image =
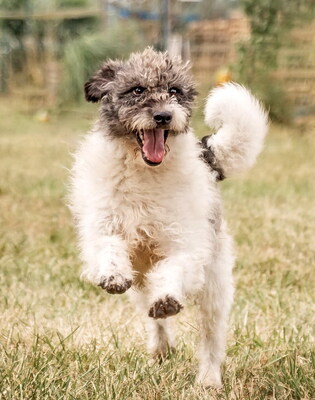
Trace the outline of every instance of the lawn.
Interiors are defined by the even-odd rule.
[[[293,129],[273,126],[264,151],[255,167],[247,175],[221,183],[227,219],[236,242],[237,262],[235,269],[236,295],[230,321],[227,358],[223,368],[224,386],[220,393],[203,390],[194,384],[197,363],[195,358],[198,329],[193,306],[187,308],[177,317],[178,337],[178,352],[161,364],[152,364],[145,352],[144,323],[125,296],[112,296],[80,280],[80,263],[70,214],[64,203],[72,150],[76,142],[90,124],[93,111],[89,108],[52,116],[48,122],[41,122],[25,109],[13,110],[11,101],[1,99],[0,104],[0,204],[0,399],[91,399],[126,400],[269,399],[315,399],[315,352],[314,348],[315,324],[315,239],[315,189],[314,182],[315,130],[301,134]],[[206,132],[197,120],[200,135]]]

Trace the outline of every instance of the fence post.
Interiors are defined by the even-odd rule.
[[[0,93],[6,93],[8,92],[9,84],[9,75],[10,63],[9,61],[11,49],[10,45],[7,40],[3,37],[0,41]]]
[[[160,13],[161,35],[161,49],[164,51],[168,49],[170,33],[171,31],[170,10],[170,0],[160,0]]]

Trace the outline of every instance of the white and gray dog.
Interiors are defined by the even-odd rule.
[[[149,336],[148,349],[154,356],[162,356],[175,345],[168,319],[182,310],[188,297],[193,296],[200,307],[200,362],[197,381],[205,386],[221,386],[220,366],[224,358],[228,315],[233,299],[232,269],[234,261],[232,242],[222,215],[220,194],[217,181],[251,167],[262,148],[267,129],[267,117],[258,101],[242,86],[229,83],[214,89],[209,95],[205,109],[206,123],[217,132],[199,142],[188,125],[196,92],[187,63],[147,47],[144,52],[132,54],[128,61],[108,61],[84,86],[87,101],[100,103],[100,117],[93,130],[86,136],[76,154],[72,172],[71,205],[79,233],[81,253],[85,266],[83,276],[113,295],[128,292],[146,316]]]

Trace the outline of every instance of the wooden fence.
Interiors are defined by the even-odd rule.
[[[215,79],[215,74],[221,69],[229,66],[237,62],[237,55],[236,50],[238,42],[248,39],[250,36],[250,26],[248,20],[240,14],[225,20],[219,20],[201,21],[190,24],[188,33],[190,40],[191,57],[194,71],[199,80],[214,83]],[[274,72],[274,76],[279,80],[279,84],[284,87],[288,96],[294,104],[295,112],[300,115],[305,114],[315,113],[315,21],[312,24],[294,29],[290,32],[290,37],[285,47],[281,48],[278,54],[278,69]]]
[[[191,57],[193,64],[194,72],[199,79],[210,78],[214,76],[218,69],[225,67],[236,61],[236,44],[241,40],[246,40],[250,35],[250,27],[247,19],[242,16],[236,16],[229,19],[222,19],[198,21],[190,24],[188,31],[188,36],[190,40]]]
[[[291,30],[289,44],[280,50],[278,58],[278,69],[274,74],[277,79],[282,83],[286,90],[286,92],[295,105],[296,113],[300,115],[312,113],[315,113],[315,21],[312,24]]]

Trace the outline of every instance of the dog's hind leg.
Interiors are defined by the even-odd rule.
[[[154,320],[150,318],[147,318],[148,351],[153,357],[158,358],[163,358],[170,352],[175,351],[175,336],[172,329],[172,321],[169,319],[158,320]]]
[[[227,325],[229,313],[233,298],[233,293],[232,270],[234,259],[231,247],[231,239],[227,236],[220,238],[219,249],[214,261],[207,271],[206,284],[205,289],[201,296],[200,309],[201,313],[200,320],[200,330],[201,336],[199,352],[199,369],[197,377],[197,382],[206,387],[221,387],[221,376],[220,367],[225,357],[226,335]]]
[[[168,319],[161,319],[157,320],[147,317],[148,301],[148,293],[146,288],[140,288],[129,291],[129,296],[132,301],[136,306],[138,310],[141,314],[145,313],[145,319],[147,338],[147,344],[148,352],[155,358],[163,358],[171,351],[175,350],[175,336],[173,332],[172,322]]]

